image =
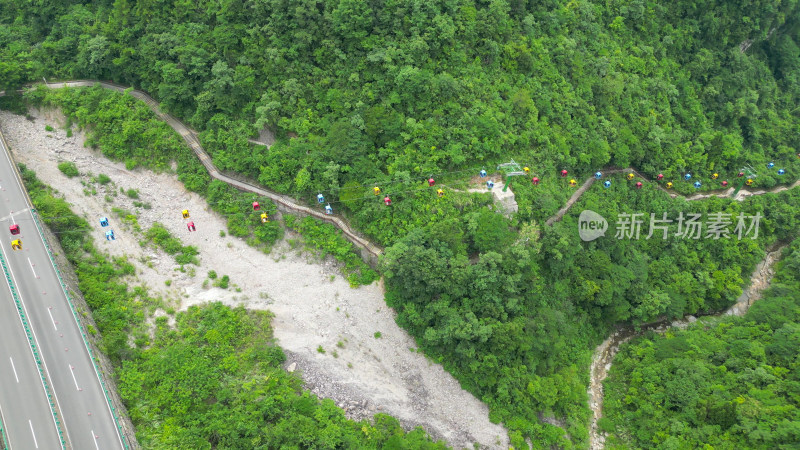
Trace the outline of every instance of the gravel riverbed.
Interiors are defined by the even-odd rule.
[[[269,255],[250,247],[238,238],[220,236],[227,219],[210,210],[202,198],[185,190],[174,174],[159,174],[140,169],[131,171],[84,146],[84,134],[75,128],[71,137],[66,136],[63,117],[58,111],[30,111],[30,119],[0,110],[0,124],[17,162],[27,164],[42,180],[62,194],[77,214],[87,217],[99,247],[112,255],[126,255],[138,270],[133,285],[144,285],[154,294],[164,297],[176,310],[211,301],[273,311],[274,335],[287,355],[286,369],[299,373],[308,389],[321,397],[331,398],[353,419],[368,418],[381,411],[396,416],[407,429],[418,425],[457,448],[470,448],[476,443],[485,448],[508,448],[507,431],[500,425],[489,422],[487,406],[463,389],[451,375],[416,351],[415,341],[395,323],[395,314],[384,302],[381,284],[351,289],[332,260],[319,261],[292,248],[286,240],[278,244]],[[194,273],[182,272],[169,254],[139,244],[141,237],[123,226],[111,211],[112,206],[135,212],[143,229],[159,221],[185,243],[198,247],[200,262]],[[209,269],[230,277],[231,289],[202,286]],[[116,241],[106,242],[97,218],[107,215],[117,235]],[[69,179],[56,168],[60,161],[73,161],[82,175]],[[119,188],[138,190],[138,201],[152,206],[148,209],[133,206],[133,199],[119,193]],[[198,231],[187,232],[180,210],[189,209]],[[113,180],[108,185],[90,184],[91,177],[103,173]],[[45,131],[50,124],[55,130]]]

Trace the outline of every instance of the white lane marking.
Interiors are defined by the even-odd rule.
[[[36,438],[32,424],[32,422],[29,418],[29,424],[31,432],[33,437],[34,443],[36,448],[38,448],[38,443],[36,439]]]
[[[53,317],[50,309],[48,307],[48,314],[49,314],[55,330],[58,331],[56,324],[56,323]]]
[[[77,380],[74,373],[74,369],[75,369],[73,366],[69,365],[70,371],[76,387],[76,390],[80,391],[82,390],[79,386],[77,382]]]
[[[21,292],[17,290],[19,300],[25,316],[30,317],[27,311]],[[56,392],[55,387],[51,385],[52,392],[58,411],[62,411]],[[53,380],[50,374],[43,356],[40,363],[44,369],[47,379]],[[41,347],[33,327],[31,325],[30,330],[37,348],[41,351]],[[1,239],[0,242],[0,252],[6,261],[10,261]],[[15,276],[10,264],[8,264],[8,271],[15,286],[20,286],[16,280]],[[43,377],[39,376],[45,396],[48,396],[48,394]],[[51,414],[56,431],[59,430],[55,414]],[[65,424],[64,429],[68,441],[72,441],[69,435],[69,429]],[[32,347],[28,345],[35,362],[36,356]],[[17,314],[24,329],[25,325],[21,315]],[[65,448],[64,441],[61,439],[61,449]],[[11,284],[7,278],[7,284],[11,290]],[[2,143],[0,139],[0,147]]]
[[[26,206],[27,213],[29,213],[34,223],[33,213],[30,209],[32,206],[28,195],[22,184],[21,180],[12,161],[9,150],[0,138],[0,148],[4,154],[8,163]],[[87,355],[94,370],[96,378],[101,389],[103,385],[98,369],[91,360],[92,356],[91,351],[88,346],[88,342],[84,340],[84,345],[87,351]],[[119,442],[121,447],[125,447],[123,441],[122,435],[117,427],[114,427]],[[51,386],[58,410],[62,411],[56,392],[55,387]],[[106,407],[112,419],[115,417],[109,401],[106,401]],[[42,364],[47,375],[48,379],[52,380],[45,362],[42,357]],[[7,261],[8,259],[7,254],[0,240],[0,250]],[[67,442],[71,441],[69,434],[69,428],[65,424],[64,428],[67,438]],[[22,296],[20,293],[19,298],[26,316],[29,315],[22,300]],[[41,348],[32,327],[31,331],[34,337],[37,347]],[[44,237],[39,234],[39,239],[45,247],[45,252],[47,247],[44,241]],[[75,316],[75,322],[78,328],[79,334],[82,327]],[[53,415],[53,422],[58,431],[58,427],[55,415]],[[56,274],[56,268],[51,260],[51,266]],[[14,275],[9,264],[9,270],[14,280]],[[65,448],[63,441],[60,447]],[[62,286],[62,292],[67,295]],[[44,389],[44,380],[42,380],[42,385]],[[62,417],[62,423],[66,422]],[[19,321],[23,322],[21,316]],[[16,280],[13,281],[16,285]],[[47,393],[45,388],[45,395]],[[66,299],[67,303],[70,302]],[[31,351],[33,355],[33,349]]]
[[[92,361],[92,353],[89,347],[88,341],[83,340],[86,352],[85,354],[89,361],[91,369],[94,374],[101,392],[103,388],[103,384],[99,370],[97,368]],[[122,435],[118,427],[114,426],[116,436],[121,448],[125,448]],[[115,416],[110,403],[107,399],[105,402],[109,416],[114,420]],[[50,269],[44,269],[48,271],[52,269],[52,274],[57,277],[57,270],[54,261],[51,260],[51,264],[47,265]],[[26,197],[25,196],[26,205],[30,207],[26,211],[32,221],[36,220],[33,216],[34,214]],[[77,319],[79,318],[73,316],[74,321],[67,321],[75,324],[79,334],[81,331],[81,326]],[[47,253],[47,246],[42,235],[37,232],[39,239],[36,241],[42,243]],[[63,286],[59,291],[63,294],[64,301],[68,304],[67,294]],[[4,245],[0,239],[0,249],[7,261],[7,254],[4,249]],[[57,395],[55,395],[55,389],[53,386],[53,392],[59,412],[61,408]],[[44,369],[49,379],[51,379],[47,366],[42,358]],[[68,427],[66,425],[64,428],[66,432],[68,442],[71,440]],[[17,180],[17,184],[21,186],[19,178],[15,176]],[[9,270],[12,275],[12,279],[14,279],[14,275],[9,266]],[[54,425],[57,419],[54,417]],[[22,302],[22,297],[20,294],[20,299]],[[17,283],[15,279],[13,283]],[[62,422],[66,422],[66,420],[62,420]],[[64,448],[63,443],[61,448]],[[23,308],[25,308],[24,303],[23,304]],[[36,338],[34,332],[34,338]]]
[[[10,214],[2,217],[0,217],[0,221],[5,221],[11,219],[11,223],[13,224],[17,223],[13,220],[14,215],[28,211],[28,207],[23,209],[15,211],[11,211]]]
[[[19,379],[17,375],[13,361],[14,360],[10,357],[9,359],[12,367],[12,369],[14,373],[17,383],[19,383]]]
[[[14,164],[11,159],[10,155],[10,151],[0,141],[0,148],[1,146],[8,162],[10,170],[11,170],[19,188],[27,205],[27,201],[26,192],[22,185],[20,180],[16,173]]]
[[[92,435],[96,448],[96,450],[99,450],[99,447],[97,441],[98,436],[96,435],[95,434],[93,430],[91,430]]]
[[[34,271],[33,265],[29,257],[27,258],[33,274],[34,276],[34,278],[39,278],[36,274],[35,269]]]

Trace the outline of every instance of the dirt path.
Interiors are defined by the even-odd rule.
[[[375,264],[378,258],[383,251],[379,246],[362,237],[343,219],[335,215],[328,215],[318,210],[307,207],[291,197],[273,192],[262,187],[231,178],[221,173],[214,165],[211,158],[201,145],[196,131],[190,128],[175,117],[160,111],[158,102],[143,91],[131,90],[127,94],[142,101],[160,118],[173,128],[193,151],[212,177],[244,191],[253,192],[269,198],[276,203],[280,210],[313,216],[320,220],[331,223],[341,229],[345,237],[362,251],[362,255],[368,263]],[[113,83],[81,80],[42,84],[51,89],[57,89],[67,87],[90,87],[98,84],[104,88],[125,94],[128,87]],[[267,145],[261,142],[250,140],[257,144]]]
[[[367,258],[372,263],[382,252],[382,248],[358,235],[342,218],[324,214],[306,207],[287,196],[278,194],[261,187],[230,178],[220,173],[213,164],[212,160],[199,143],[196,132],[174,117],[161,111],[156,101],[145,92],[131,89],[128,94],[142,101],[157,115],[164,120],[177,132],[181,135],[207,169],[212,177],[225,182],[237,188],[269,197],[279,205],[291,210],[314,216],[322,220],[330,222],[340,228],[348,239],[363,250],[362,254],[372,256]],[[66,87],[89,87],[98,84],[104,88],[124,93],[129,87],[109,82],[90,80],[73,80],[60,82],[48,82],[41,85],[54,89]],[[562,219],[564,215],[593,183],[595,179],[591,175],[559,211],[545,222],[548,226]],[[800,185],[800,179],[788,186],[778,186],[772,189],[751,191],[745,188],[740,190],[734,199],[741,200],[746,196],[780,192]],[[688,200],[697,200],[712,197],[730,197],[736,189],[732,188],[684,196]],[[606,168],[601,171],[606,174],[617,173],[633,173],[639,178],[653,182],[634,168]],[[673,198],[684,195],[668,190],[657,183],[657,188],[663,191]],[[268,146],[266,142],[255,141],[251,139],[251,143]],[[270,140],[269,136],[264,136],[268,131],[262,131],[262,140]]]
[[[382,249],[360,236],[342,219],[334,216],[328,216],[299,204],[291,198],[222,175],[214,166],[209,156],[200,145],[196,133],[175,118],[160,111],[157,102],[143,91],[131,90],[129,94],[143,101],[160,117],[176,130],[193,150],[209,172],[211,176],[246,191],[255,192],[271,198],[281,207],[311,215],[330,222],[339,227],[347,238],[362,250],[362,255],[372,262],[382,253]],[[620,344],[632,336],[621,336],[618,330],[595,350],[591,370],[591,377],[589,390],[590,400],[593,416],[590,433],[590,441],[592,448],[603,448],[602,439],[596,432],[596,422],[602,414],[602,381],[606,376],[612,360]],[[560,220],[591,186],[596,179],[589,177],[556,214],[545,221],[548,226]],[[686,196],[666,189],[657,183],[657,188],[663,191],[673,198],[684,196],[689,202],[712,197],[729,197],[736,191],[733,187],[723,190],[718,190]],[[740,201],[748,196],[779,192],[800,186],[800,179],[789,185],[778,186],[768,190],[749,190],[743,187],[733,199]],[[49,88],[92,86],[98,82],[80,80],[45,84]],[[633,168],[610,168],[601,170],[606,174],[615,173],[633,173],[638,177],[649,182],[653,182]],[[127,87],[100,81],[102,87],[120,92],[125,92]],[[680,322],[676,322],[673,326],[680,326]],[[262,142],[252,141],[254,143],[263,144]]]
[[[589,177],[576,191],[558,212],[546,220],[545,225],[550,226],[556,222],[561,220],[565,214],[573,206],[595,181],[595,177]],[[683,197],[688,201],[693,201],[716,197],[722,198],[731,197],[735,191],[734,187],[726,189],[694,194],[687,196],[667,189],[659,184],[655,184],[657,188],[664,192],[672,198]],[[742,201],[745,197],[756,195],[762,195],[768,193],[777,193],[800,186],[800,178],[790,185],[780,185],[768,190],[750,190],[743,188],[733,198],[738,201]],[[653,182],[635,169],[631,168],[619,169],[612,168],[603,170],[603,174],[624,173],[634,173],[637,177],[642,179],[647,182]]]
[[[241,239],[220,235],[228,220],[209,210],[204,199],[185,190],[174,174],[157,174],[144,170],[130,171],[83,146],[83,134],[77,131],[69,139],[59,127],[61,115],[32,111],[33,121],[0,110],[0,123],[17,161],[27,165],[68,200],[77,214],[87,217],[99,248],[112,255],[126,255],[137,271],[129,286],[145,285],[152,294],[164,298],[165,310],[152,311],[154,317],[210,301],[273,311],[274,334],[287,355],[287,369],[299,372],[307,387],[320,396],[333,399],[353,419],[367,418],[380,411],[396,416],[406,428],[418,425],[457,448],[472,448],[474,442],[485,448],[508,448],[506,429],[490,422],[487,406],[464,390],[450,374],[418,353],[413,339],[394,322],[395,314],[384,302],[382,288],[377,284],[352,290],[331,261],[310,261],[292,248],[287,238],[268,255],[245,244]],[[141,237],[121,224],[111,207],[121,208],[135,213],[142,228],[147,229],[154,222],[160,222],[185,243],[198,247],[201,265],[181,270],[171,257],[158,250],[139,244]],[[226,289],[210,286],[205,277],[210,269],[230,277],[231,288]],[[107,215],[117,235],[116,241],[106,242],[97,218]],[[82,176],[69,179],[57,169],[58,161],[74,161]],[[198,231],[189,233],[179,213],[183,208],[189,209]],[[104,186],[91,180],[100,173],[108,175],[112,182]],[[137,189],[139,200],[133,200],[119,190]],[[47,124],[57,128],[51,132],[44,131]]]
[[[590,370],[589,403],[593,413],[590,430],[590,449],[597,450],[604,448],[605,436],[598,430],[597,423],[602,416],[603,396],[603,381],[607,376],[614,357],[623,343],[648,331],[664,332],[669,328],[684,328],[697,320],[693,315],[684,319],[671,322],[667,321],[661,321],[643,325],[638,332],[628,327],[620,328],[595,349]],[[752,304],[761,298],[763,291],[767,288],[774,274],[774,266],[786,246],[784,245],[768,252],[764,259],[758,264],[751,277],[749,285],[730,308],[714,316],[730,315],[743,316]]]

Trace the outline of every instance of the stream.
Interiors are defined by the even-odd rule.
[[[590,369],[589,404],[592,411],[592,416],[590,428],[590,449],[599,450],[604,448],[605,440],[605,435],[598,430],[598,421],[602,417],[603,397],[603,382],[608,374],[614,357],[622,344],[649,331],[663,332],[670,328],[685,328],[698,319],[691,315],[682,319],[671,321],[666,319],[642,325],[637,328],[629,327],[620,327],[595,349]],[[762,293],[769,285],[774,273],[774,266],[786,245],[781,245],[767,253],[764,259],[756,267],[747,286],[734,304],[726,310],[706,317],[718,317],[728,315],[743,316],[748,310],[751,305],[761,298]]]

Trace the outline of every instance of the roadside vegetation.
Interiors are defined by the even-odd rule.
[[[370,284],[378,279],[378,273],[370,268],[355,251],[352,244],[343,237],[340,230],[330,224],[322,222],[312,217],[299,218],[289,214],[284,214],[283,218],[287,227],[300,233],[303,237],[306,246],[314,251],[321,257],[331,256],[344,263],[344,274],[352,287]]]
[[[134,266],[121,257],[109,258],[95,247],[85,220],[72,213],[67,202],[58,197],[29,170],[20,165],[25,185],[41,218],[58,238],[78,277],[79,287],[91,310],[99,331],[101,349],[111,359],[120,395],[136,428],[137,441],[145,448],[272,448],[288,446],[307,448],[400,448],[445,449],[444,443],[434,443],[420,427],[406,434],[395,418],[378,413],[371,422],[346,420],[343,411],[330,400],[321,400],[302,388],[302,380],[281,368],[286,356],[273,340],[269,312],[228,308],[217,302],[176,314],[174,327],[170,327],[166,316],[155,318],[155,334],[151,340],[146,320],[162,305],[141,287],[133,289],[115,280],[134,273]]]
[[[388,301],[425,354],[439,362],[490,407],[491,418],[508,426],[514,447],[586,446],[589,411],[586,395],[590,351],[617,325],[719,311],[732,303],[766,246],[796,236],[800,220],[800,195],[797,190],[735,202],[724,198],[688,203],[646,186],[639,191],[617,176],[608,190],[597,183],[563,219],[550,227],[541,226],[570,197],[569,178],[584,179],[601,168],[634,166],[652,179],[659,173],[677,181],[688,171],[709,191],[748,166],[756,172],[755,189],[795,181],[800,175],[798,108],[800,101],[800,3],[757,0],[750,3],[636,0],[387,2],[307,2],[288,8],[284,1],[167,3],[152,4],[59,2],[42,8],[14,2],[0,9],[1,90],[43,77],[110,79],[149,91],[163,108],[199,130],[201,142],[221,170],[235,172],[312,204],[322,192],[355,227],[387,249],[382,265]],[[90,129],[91,142],[111,158],[163,171],[175,159],[179,178],[229,219],[229,234],[253,238],[267,247],[281,235],[277,224],[262,228],[249,208],[251,198],[208,178],[203,167],[168,128],[134,99],[94,88],[58,91],[38,90],[26,95],[30,104],[58,106],[79,125]],[[597,211],[612,222],[621,213],[705,214],[719,212],[763,216],[758,239],[613,239],[613,224],[606,238],[586,243],[578,238],[576,221],[581,208]],[[538,187],[522,176],[511,181],[520,212],[509,219],[493,212],[488,194],[463,192],[482,167],[489,171],[513,158],[542,179]],[[278,141],[268,149],[248,142],[266,125],[275,132]],[[426,181],[431,175],[446,192],[440,199]],[[539,421],[540,415],[562,418],[563,428]],[[695,192],[691,183],[676,182],[676,193]],[[319,247],[337,255],[338,243]],[[3,100],[18,109],[19,98]]]

